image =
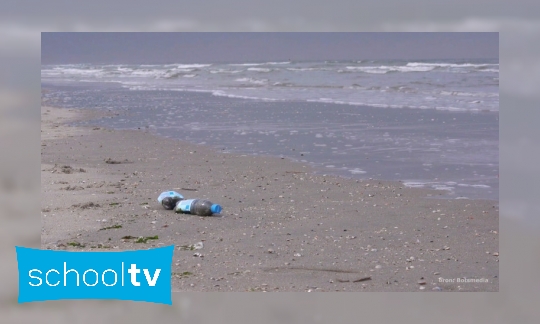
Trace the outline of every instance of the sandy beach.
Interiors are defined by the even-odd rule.
[[[402,183],[373,180],[366,181],[314,174],[309,166],[280,158],[222,153],[213,148],[155,136],[145,130],[113,130],[100,127],[75,127],[65,124],[76,120],[96,118],[98,113],[86,110],[41,107],[42,248],[55,250],[96,251],[145,249],[175,244],[173,267],[173,291],[202,291],[269,292],[292,291],[306,292],[339,291],[416,291],[420,292],[475,291],[499,291],[499,201],[458,199],[443,199],[445,192],[405,187]],[[223,206],[223,213],[215,217],[202,217],[179,214],[163,209],[155,199],[164,190],[176,190],[188,198],[206,198]],[[193,244],[203,242],[203,249],[193,250]]]

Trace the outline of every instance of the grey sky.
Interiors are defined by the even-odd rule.
[[[241,62],[275,60],[395,59],[498,58],[499,33],[42,33],[42,64],[105,63],[128,63],[227,62]]]

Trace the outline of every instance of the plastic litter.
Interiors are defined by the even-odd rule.
[[[186,200],[179,200],[174,209],[178,213],[185,213],[202,216],[210,216],[214,214],[218,214],[222,211],[222,207],[218,204],[214,204],[208,200],[198,199],[190,199]]]
[[[174,191],[166,191],[161,193],[157,199],[159,203],[161,203],[164,208],[168,210],[171,210],[175,208],[176,204],[180,201],[184,199],[184,196]]]

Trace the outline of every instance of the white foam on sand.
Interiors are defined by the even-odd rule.
[[[436,185],[432,185],[432,188],[436,190],[439,190],[452,191],[456,188],[449,186],[448,186],[441,184],[434,184]]]
[[[348,170],[350,173],[355,174],[363,174],[367,173],[367,172],[363,170],[358,168],[356,168]]]
[[[425,187],[426,183],[423,182],[407,181],[403,183],[406,187],[417,188],[421,188]]]

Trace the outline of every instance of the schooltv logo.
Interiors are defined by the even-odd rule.
[[[117,299],[172,304],[171,293],[171,268],[174,246],[169,246],[155,249],[118,252],[76,252],[43,250],[21,247],[16,247],[19,275],[19,303],[38,301],[65,299]]]

